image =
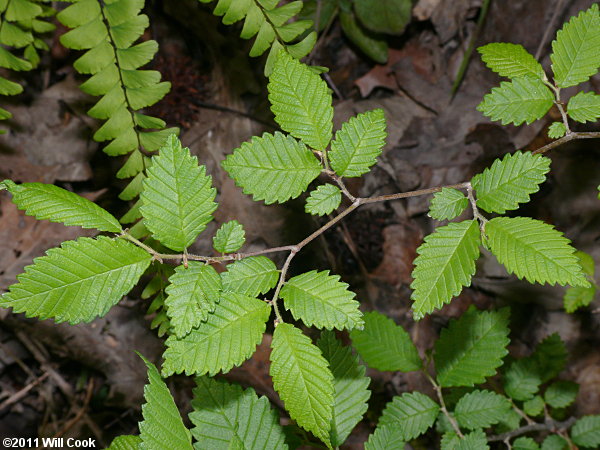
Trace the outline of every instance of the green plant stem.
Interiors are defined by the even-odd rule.
[[[563,431],[569,429],[577,420],[574,416],[564,421],[547,420],[543,423],[539,423],[535,422],[513,430],[497,435],[488,436],[488,442],[504,441],[525,434],[536,431]]]
[[[456,420],[450,413],[447,408],[443,397],[442,390],[441,386],[437,383],[425,369],[423,369],[422,372],[426,378],[432,385],[435,391],[437,396],[440,403],[440,409],[449,421],[456,434],[463,440],[464,436],[460,429]]]

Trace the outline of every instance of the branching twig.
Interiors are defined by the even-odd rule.
[[[539,431],[551,431],[555,432],[569,429],[574,424],[577,419],[572,417],[563,422],[552,420],[548,420],[544,423],[537,423],[529,424],[511,431],[496,435],[492,435],[487,438],[488,442],[505,441],[505,440],[514,438],[530,432]]]
[[[447,408],[444,400],[441,387],[431,376],[425,369],[422,372],[430,383],[431,383],[435,391],[437,396],[440,403],[440,409],[447,418],[455,432],[461,439],[465,437],[464,436],[460,429],[456,420],[450,413]]]
[[[532,152],[534,154],[542,154],[561,145],[573,140],[581,139],[585,139],[600,138],[600,132],[572,132],[563,137],[556,140]]]

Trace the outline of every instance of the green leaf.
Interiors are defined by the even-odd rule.
[[[499,87],[493,88],[491,93],[485,95],[483,101],[477,106],[477,110],[494,121],[501,120],[502,125],[506,125],[512,123],[519,125],[525,122],[529,124],[536,120],[541,119],[548,111],[552,107],[554,100],[553,94],[550,90],[541,80],[534,78],[516,78],[510,82],[502,82]]]
[[[428,215],[433,218],[440,221],[445,220],[451,220],[462,214],[469,204],[467,197],[460,191],[450,188],[442,188],[439,192],[435,193],[431,201]]]
[[[197,442],[195,447],[199,449],[224,450],[228,449],[231,440],[236,437],[242,443],[241,450],[279,450],[288,448],[285,442],[285,435],[277,414],[271,407],[268,399],[263,396],[259,397],[252,388],[244,390],[239,386],[230,384],[223,380],[215,379],[204,376],[196,378],[196,386],[193,391],[194,397],[192,401],[193,412],[188,416],[195,427],[191,431]]]
[[[28,215],[34,216],[39,220],[47,219],[53,222],[59,222],[68,225],[80,226],[84,228],[94,228],[100,231],[115,232],[121,232],[122,228],[118,221],[108,212],[94,203],[80,196],[53,185],[38,183],[25,183],[18,185],[9,180],[5,180],[3,184],[13,196],[13,202]]]
[[[458,402],[454,411],[454,415],[459,425],[462,427],[472,430],[479,428],[486,428],[501,421],[512,407],[510,401],[505,397],[499,394],[486,390],[476,390],[463,396]]]
[[[574,253],[575,249],[570,245],[570,241],[550,225],[540,221],[524,217],[498,217],[489,221],[486,225],[487,244],[500,263],[504,265],[509,273],[513,273],[520,279],[524,278],[531,282],[578,286],[586,287],[590,285],[582,271],[577,258]]]
[[[521,45],[509,43],[491,43],[478,48],[480,55],[486,66],[501,76],[509,78],[530,77],[540,79],[544,79],[544,71],[540,63]]]
[[[512,450],[539,450],[540,448],[536,441],[529,437],[518,437],[512,444]]]
[[[538,367],[535,361],[529,358],[514,361],[504,375],[504,388],[507,395],[516,400],[524,401],[532,398],[537,393],[542,382]]]
[[[442,330],[440,337],[436,343],[434,358],[438,381],[443,387],[460,386],[471,386],[484,382],[486,378],[495,374],[498,367],[502,365],[502,359],[508,352],[506,348],[509,343],[508,335],[509,331],[508,326],[509,308],[504,308],[497,311],[479,311],[471,309],[462,315],[459,319],[451,321],[449,326]]]
[[[566,133],[567,130],[565,125],[561,122],[554,122],[549,126],[548,131],[548,136],[552,139],[557,139],[563,137]]]
[[[329,275],[329,271],[318,272],[314,270],[292,278],[286,282],[279,296],[284,300],[285,308],[291,311],[296,320],[301,320],[308,326],[331,329],[336,328],[340,330],[347,329],[362,328],[364,324],[358,302],[354,300],[355,294],[348,290],[348,284],[339,281],[340,277],[336,275]]]
[[[564,408],[574,402],[579,390],[579,384],[569,381],[561,381],[563,380],[555,382],[548,387],[544,395],[546,403],[555,408]]]
[[[351,348],[342,345],[335,337],[335,332],[323,331],[317,345],[322,352],[324,358],[328,361],[330,369],[334,378],[333,382],[334,390],[333,415],[330,434],[330,441],[333,448],[342,445],[355,426],[360,422],[368,407],[367,402],[370,396],[369,386],[370,378],[365,376],[365,367],[360,364],[357,356],[353,355]]]
[[[567,132],[567,128],[564,123],[560,122],[552,122],[548,128],[548,137],[551,139],[557,139],[563,137]]]
[[[299,62],[284,51],[280,51],[274,65],[268,84],[269,96],[276,122],[286,131],[309,146],[317,150],[325,150],[331,139],[333,121],[333,110],[331,93],[325,82],[307,66]]]
[[[522,416],[513,409],[508,412],[508,413],[500,422],[499,424],[494,427],[495,431],[499,433],[507,432],[512,431],[518,428],[523,420]]]
[[[374,311],[363,314],[364,330],[351,330],[350,335],[353,345],[363,360],[371,367],[381,371],[398,371],[407,372],[420,370],[423,364],[419,356],[418,352],[409,335],[401,326],[395,324],[393,320],[378,312]]]
[[[358,177],[369,171],[371,166],[375,164],[384,147],[387,134],[385,117],[383,109],[375,109],[353,117],[343,124],[341,129],[336,132],[335,139],[331,144],[331,150],[328,154],[332,167],[339,176],[346,177]]]
[[[191,245],[212,218],[212,214],[217,205],[214,201],[217,191],[211,186],[212,178],[205,174],[206,170],[204,166],[199,167],[196,156],[191,156],[188,148],[182,148],[181,144],[177,137],[172,135],[160,151],[159,155],[152,158],[152,165],[148,170],[148,178],[144,180],[144,189],[140,197],[142,201],[141,211],[146,226],[161,243],[170,248],[177,251],[182,251]]]
[[[115,438],[112,442],[108,450],[138,450],[142,441],[140,436],[134,435],[123,435]]]
[[[383,37],[364,28],[357,20],[355,15],[342,10],[339,14],[340,23],[345,36],[351,40],[362,52],[374,61],[380,64],[386,63],[388,56],[388,46],[387,42]]]
[[[589,306],[594,299],[596,292],[596,286],[592,284],[589,288],[579,287],[568,287],[565,293],[563,302],[566,313],[572,313],[579,309],[584,307]]]
[[[322,216],[328,214],[329,214],[339,207],[342,199],[340,189],[334,185],[328,184],[321,185],[311,192],[306,202],[305,211],[310,214]]]
[[[465,435],[464,439],[461,439],[458,444],[455,448],[455,450],[489,450],[489,447],[487,443],[487,438],[483,430],[479,429]]]
[[[399,428],[401,437],[407,441],[413,439],[426,432],[434,423],[438,415],[440,408],[438,404],[425,394],[416,391],[411,393],[405,393],[400,396],[394,397],[392,401],[387,404],[379,421],[378,427],[390,425]]]
[[[528,415],[533,417],[542,415],[544,408],[545,404],[543,398],[539,395],[535,395],[534,397],[528,400],[523,403],[523,411]]]
[[[356,14],[360,21],[369,29],[376,32],[398,35],[402,33],[406,25],[410,22],[411,16],[412,4],[411,0],[362,0],[354,3]]]
[[[165,291],[168,295],[165,301],[167,312],[176,335],[181,338],[190,332],[194,328],[199,327],[202,321],[206,321],[210,313],[214,312],[217,303],[221,294],[222,285],[220,276],[212,266],[196,261],[189,261],[187,269],[182,264],[176,268],[174,273],[169,279],[170,284]]]
[[[234,292],[252,297],[256,297],[267,292],[271,289],[275,287],[279,278],[279,271],[273,262],[268,258],[264,256],[256,256],[246,258],[228,265],[227,270],[221,274],[224,292]]]
[[[454,431],[448,431],[443,434],[440,444],[441,450],[455,450],[459,444],[461,439]]]
[[[243,226],[235,220],[230,221],[222,224],[220,228],[217,230],[216,234],[213,238],[213,246],[217,252],[226,253],[232,253],[237,251],[245,244],[245,232]]]
[[[600,446],[600,415],[592,415],[588,416],[584,416],[576,421],[571,430],[571,438],[575,444],[584,447],[592,448]]]
[[[267,205],[276,202],[282,203],[292,198],[298,197],[321,172],[322,168],[318,160],[308,148],[302,143],[289,136],[277,132],[273,135],[266,133],[261,137],[253,137],[251,141],[244,143],[223,161],[222,166],[242,189],[245,194],[252,194],[255,201],[264,200]]]
[[[594,122],[600,117],[600,95],[598,95],[593,92],[580,92],[570,98],[567,107],[567,113],[572,119],[585,124],[587,121]]]
[[[535,351],[530,357],[537,365],[539,373],[543,383],[545,383],[559,374],[566,366],[567,357],[568,353],[565,345],[558,334],[559,333],[554,333],[544,339],[537,347]]]
[[[24,312],[27,317],[52,318],[57,322],[67,321],[72,324],[91,321],[97,317],[102,316],[126,294],[132,289],[151,262],[151,256],[144,250],[122,239],[112,239],[101,235],[96,239],[82,237],[75,241],[64,241],[60,248],[54,248],[47,251],[47,255],[33,259],[35,264],[25,267],[25,273],[17,277],[19,283],[11,286],[9,292],[0,297],[0,306],[5,307],[12,307],[15,313]]]
[[[558,435],[554,434],[546,437],[542,443],[541,450],[564,450],[568,449],[568,444],[565,439]]]
[[[486,169],[472,179],[471,183],[477,194],[477,206],[488,212],[494,212],[502,214],[509,210],[517,209],[520,203],[526,203],[530,201],[530,195],[538,191],[540,184],[544,182],[549,171],[551,160],[541,155],[535,155],[530,152],[517,151],[513,154],[507,154],[504,158],[495,160],[491,167]]]
[[[552,62],[552,68],[558,87],[563,88],[574,86],[586,81],[597,72],[600,65],[600,54],[597,50],[600,46],[600,15],[597,3],[587,10],[580,12],[579,16],[574,17],[557,32],[557,37],[552,43],[553,52],[550,57]]]
[[[144,397],[146,401],[142,408],[143,421],[139,423],[141,442],[139,449],[176,450],[192,449],[190,432],[184,425],[178,409],[168,388],[154,365],[142,357],[148,368],[149,383],[144,388]]]
[[[329,435],[333,416],[334,390],[333,377],[321,352],[299,329],[290,324],[280,322],[275,329],[272,342],[271,363],[270,372],[275,389],[280,395],[291,418],[296,421],[298,425],[314,434],[331,448]]]
[[[393,425],[378,426],[373,434],[369,436],[368,440],[365,444],[365,450],[404,450],[406,445],[402,437],[401,431],[395,424]]]
[[[261,342],[271,310],[269,306],[263,301],[236,293],[229,292],[223,294],[213,313],[209,315],[207,321],[202,323],[183,338],[178,338],[172,334],[166,341],[167,348],[164,354],[163,374],[167,375],[184,372],[189,375],[193,374],[202,375],[207,373],[212,376],[220,371],[227,372],[234,366],[240,365],[254,353],[257,345]]]
[[[435,232],[425,237],[424,243],[417,249],[418,256],[414,261],[415,268],[412,273],[414,280],[411,285],[413,292],[411,298],[414,302],[412,308],[415,319],[421,319],[427,314],[441,307],[462,291],[463,287],[471,285],[471,279],[476,269],[475,262],[479,255],[480,233],[478,224],[476,220],[467,220],[459,223],[453,223],[437,228]]]

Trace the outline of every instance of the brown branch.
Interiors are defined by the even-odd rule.
[[[545,423],[537,423],[529,424],[514,430],[497,435],[492,435],[487,438],[488,442],[503,441],[508,439],[509,440],[527,433],[537,431],[546,431],[557,432],[569,429],[576,421],[578,418],[572,417],[564,421],[547,420]]]
[[[557,147],[573,140],[583,139],[587,139],[600,138],[600,132],[571,132],[563,137],[552,142],[532,152],[534,154],[542,154],[547,152]]]

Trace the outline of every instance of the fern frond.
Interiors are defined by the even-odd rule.
[[[551,160],[541,155],[535,155],[530,152],[517,151],[513,154],[507,154],[504,158],[494,161],[493,165],[474,177],[471,183],[477,194],[477,206],[490,213],[494,212],[502,214],[509,210],[517,209],[520,203],[526,203],[530,201],[530,195],[538,191],[540,184],[544,182],[549,171]]]
[[[101,235],[96,239],[83,237],[75,241],[65,241],[60,247],[48,250],[47,255],[34,259],[34,264],[25,268],[25,273],[17,277],[18,283],[11,286],[9,292],[0,297],[0,306],[13,308],[14,312],[24,312],[27,317],[37,317],[41,319],[54,318],[56,322],[67,321],[71,323],[88,322],[104,314],[132,289],[151,262],[150,254],[138,247],[122,239],[112,239]]]
[[[153,450],[163,449],[168,450],[192,450],[191,433],[185,426],[172,396],[167,386],[161,377],[156,367],[146,359],[142,357],[148,369],[148,383],[144,388],[144,397],[146,401],[142,408],[143,421],[139,423],[141,443],[139,448]]]
[[[307,66],[303,64],[284,52],[280,52],[276,61],[268,82],[269,100],[277,123],[285,130],[308,146],[321,151],[325,150],[331,141],[333,122],[332,94],[324,80]]]
[[[511,273],[532,283],[545,283],[586,287],[590,285],[583,272],[575,252],[568,239],[550,225],[540,221],[524,217],[498,217],[489,221],[486,225],[487,244],[500,263]]]
[[[336,275],[329,275],[329,271],[318,272],[314,270],[289,279],[281,291],[280,296],[284,300],[285,308],[291,311],[296,320],[301,320],[308,326],[331,329],[336,328],[340,330],[347,329],[362,328],[364,324],[358,302],[354,300],[355,294],[348,290],[348,284],[339,281],[340,277]]]
[[[181,339],[172,334],[166,341],[167,349],[164,354],[163,374],[167,375],[184,372],[188,374],[202,375],[207,374],[214,375],[220,371],[227,372],[234,366],[240,365],[254,353],[264,334],[271,309],[266,303],[260,300],[231,292],[223,293],[213,313],[209,314],[206,322],[202,322],[188,334]]]
[[[216,189],[212,187],[212,177],[206,174],[206,166],[199,166],[197,158],[189,154],[189,149],[182,147],[178,138],[172,135],[161,149],[158,155],[153,156],[152,165],[143,184],[143,191],[140,197],[142,204],[140,211],[144,218],[144,224],[162,244],[174,250],[182,251],[191,245],[212,219],[212,214],[218,205],[214,201],[216,194]]]
[[[160,81],[160,72],[138,69],[150,61],[159,48],[154,40],[135,44],[148,26],[148,17],[140,12],[144,6],[144,0],[74,0],[72,4],[57,14],[58,20],[71,30],[61,36],[60,41],[68,48],[86,51],[73,63],[76,71],[92,76],[80,87],[88,94],[103,97],[87,112],[92,117],[107,121],[94,133],[94,139],[99,142],[110,142],[102,150],[111,156],[130,155],[125,168],[116,174],[122,179],[142,174],[147,167],[143,153],[157,151],[168,135],[179,132],[176,128],[165,129],[165,123],[159,119],[139,114],[138,110],[155,104],[170,91],[170,83]],[[124,223],[136,221],[139,216],[129,214],[120,220]]]
[[[369,386],[370,378],[365,376],[366,368],[359,363],[358,357],[353,355],[351,348],[343,346],[340,341],[336,339],[334,331],[323,331],[317,345],[323,353],[324,358],[329,362],[330,369],[334,378],[334,392],[333,415],[330,434],[330,440],[333,447],[340,447],[368,409],[367,402],[370,396]]]
[[[270,371],[275,389],[280,395],[291,418],[295,420],[299,426],[311,432],[331,448],[329,436],[333,412],[333,399],[334,393],[333,376],[324,357],[319,349],[299,329],[288,323],[279,323],[275,329],[272,342],[271,363]]]
[[[276,266],[268,257],[260,255],[246,258],[228,265],[227,270],[221,274],[224,292],[234,292],[252,297],[256,297],[267,292],[271,289],[275,287],[279,278],[279,271]]]
[[[56,29],[53,24],[44,20],[44,18],[53,15],[54,11],[50,6],[42,5],[30,0],[12,0],[0,2],[0,67],[14,71],[26,71],[30,70],[38,65],[40,58],[37,50],[48,50],[47,46],[43,40],[39,39],[38,35]],[[23,92],[23,86],[0,75],[0,96],[13,96]],[[12,117],[12,113],[0,108],[0,121]],[[4,130],[0,130],[0,134],[4,133]]]
[[[597,50],[600,46],[600,14],[598,4],[594,4],[587,10],[581,12],[578,16],[574,17],[558,31],[556,39],[552,43],[553,54],[551,54],[552,68],[558,87],[564,88],[576,85],[586,81],[597,72],[600,65],[600,54]]]
[[[252,194],[255,201],[264,200],[267,205],[276,202],[282,203],[292,198],[298,197],[321,172],[322,168],[319,162],[312,152],[302,143],[290,136],[286,136],[279,132],[272,134],[264,133],[262,137],[253,137],[250,142],[245,142],[222,162],[222,166],[242,189],[245,194]]]
[[[415,267],[412,274],[414,280],[411,286],[414,291],[411,297],[414,302],[412,307],[415,318],[418,319],[447,303],[455,296],[461,292],[463,287],[471,285],[471,278],[476,271],[475,262],[479,255],[480,231],[476,220],[468,220],[458,223],[451,223],[445,226],[437,228],[435,232],[427,236],[424,243],[417,249],[418,257],[414,260]]]
[[[472,309],[463,314],[459,319],[451,321],[449,326],[441,331],[440,339],[436,342],[434,358],[438,381],[442,387],[461,386],[470,386],[484,382],[486,377],[494,375],[497,369],[502,363],[502,359],[508,352],[506,348],[509,343],[508,335],[509,331],[508,324],[509,309],[505,308],[500,310],[488,312]],[[458,341],[461,345],[457,346]]]
[[[196,378],[196,386],[193,391],[194,398],[191,403],[193,410],[189,415],[191,421],[195,427],[190,431],[197,442],[197,447],[214,450],[228,450],[232,438],[237,437],[242,443],[241,450],[284,450],[288,448],[285,442],[285,435],[277,414],[271,407],[268,399],[263,396],[259,397],[252,388],[243,390],[240,386],[230,384],[225,381],[203,376]]]
[[[299,13],[303,5],[303,1],[293,1],[278,7],[279,0],[219,0],[213,11],[215,15],[222,16],[222,22],[228,26],[244,19],[244,24],[240,36],[244,39],[256,38],[249,53],[250,57],[257,57],[269,50],[269,54],[265,68],[265,76],[270,76],[274,59],[279,51],[283,50],[298,59],[307,55],[316,43],[316,32],[312,32],[303,37],[304,32],[312,27],[312,20],[297,20],[290,23],[291,19]],[[198,0],[203,3],[209,3],[214,0]]]

